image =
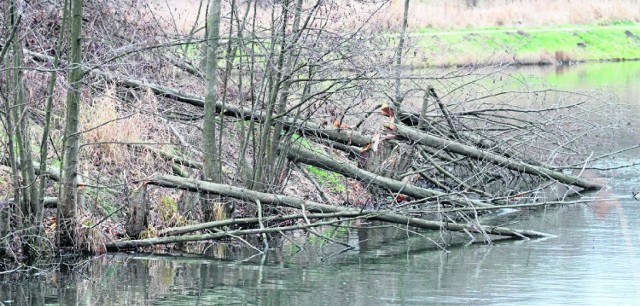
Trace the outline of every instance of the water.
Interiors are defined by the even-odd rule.
[[[594,195],[596,199],[587,205],[564,206],[518,215],[510,226],[517,228],[531,228],[558,236],[550,239],[529,241],[496,241],[493,245],[479,244],[452,245],[445,251],[428,242],[424,237],[393,228],[345,231],[341,237],[358,247],[345,252],[342,246],[322,247],[308,243],[300,253],[293,245],[261,255],[250,249],[219,244],[207,251],[205,256],[182,257],[129,255],[123,254],[109,255],[76,264],[73,273],[46,272],[18,281],[0,280],[0,305],[195,305],[232,304],[247,305],[460,305],[631,305],[640,302],[640,203],[631,197],[631,191],[640,187],[640,166],[605,172],[610,187]],[[639,97],[640,63],[612,63],[583,65],[554,71],[549,68],[530,68],[525,72],[545,75],[549,81],[566,88],[608,86],[631,111],[640,111]],[[603,165],[625,164],[640,161],[640,151],[629,151],[624,156],[602,161]],[[638,143],[633,133],[629,131],[619,143],[620,147]],[[630,126],[640,126],[635,118],[628,117]],[[603,80],[593,76],[604,75],[610,76]]]

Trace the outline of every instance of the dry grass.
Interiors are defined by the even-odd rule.
[[[76,239],[77,247],[82,250],[85,250],[93,254],[97,254],[98,255],[106,253],[106,249],[105,244],[107,240],[101,229],[97,224],[97,218],[91,215],[88,211],[84,211],[83,209],[79,209],[78,214],[79,218],[78,222],[78,226],[76,230]]]
[[[156,171],[157,165],[162,165],[152,153],[135,150],[128,145],[134,143],[162,143],[169,138],[169,134],[158,119],[153,115],[157,113],[157,99],[152,93],[148,92],[135,103],[138,110],[134,111],[123,105],[116,97],[115,86],[108,86],[103,94],[94,98],[91,106],[84,109],[81,115],[81,125],[84,129],[83,138],[84,148],[82,152],[84,160],[89,161],[89,168],[99,171],[104,170],[104,166],[113,166],[120,169],[126,169],[129,174],[135,177],[148,175]]]
[[[608,1],[590,0],[479,0],[477,7],[470,7],[465,0],[420,0],[410,2],[409,31],[415,31],[421,28],[454,29],[505,26],[548,26],[566,24],[585,24],[589,23],[608,24],[618,21],[640,22],[639,0],[612,0]],[[327,9],[332,11],[330,27],[342,30],[358,28],[378,6],[384,8],[375,14],[372,24],[377,29],[399,30],[405,0],[390,0],[386,2],[363,2],[348,0],[339,1],[332,5],[327,5]],[[146,0],[155,18],[162,21],[166,30],[182,33],[188,33],[196,22],[200,26],[204,25],[204,7],[197,15],[201,4],[200,0]],[[270,4],[264,3],[258,8],[258,23],[265,25],[270,22]],[[223,16],[230,10],[227,2],[223,6]]]
[[[137,127],[143,124],[139,114],[120,117],[117,110],[118,102],[115,98],[115,87],[109,86],[103,94],[94,99],[92,106],[88,108],[82,113],[81,120],[81,125],[87,130],[83,135],[84,142],[92,144],[88,146],[86,152],[88,157],[93,157],[95,163],[98,158],[100,163],[106,163],[118,165],[122,165],[123,157],[127,155],[127,149],[124,144],[132,142],[139,142],[141,139],[141,130]]]
[[[441,0],[411,1],[409,25],[414,29],[424,27],[429,27],[441,29],[453,29],[479,27],[512,26],[546,26],[566,24],[581,24],[592,23],[609,24],[615,21],[625,21],[640,22],[639,0],[614,0],[610,1],[590,0],[566,0],[562,1],[550,0],[480,0],[477,7],[469,7],[464,0],[455,1]],[[402,14],[402,0],[393,0],[389,8],[393,12],[390,16],[399,20]]]

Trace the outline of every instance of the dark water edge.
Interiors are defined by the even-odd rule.
[[[504,241],[490,245],[479,244],[459,245],[444,251],[435,249],[419,237],[381,241],[379,247],[342,253],[310,248],[303,252],[278,255],[276,251],[260,256],[222,260],[213,250],[209,256],[164,256],[129,254],[112,254],[78,263],[73,273],[49,272],[16,282],[0,282],[0,295],[5,305],[176,305],[227,305],[231,304],[282,305],[378,305],[382,304],[445,305],[474,304],[542,304],[546,305],[577,304],[611,305],[632,304],[640,299],[638,225],[632,222],[640,217],[639,204],[623,194],[630,184],[622,184],[611,188],[615,192],[606,199],[614,199],[609,206],[602,204],[577,205],[552,208],[522,215],[517,222],[520,227],[530,226],[555,234],[557,238],[529,241]]]

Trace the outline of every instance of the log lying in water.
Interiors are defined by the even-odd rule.
[[[529,164],[504,157],[491,152],[486,151],[450,140],[431,135],[402,125],[397,125],[387,124],[386,128],[392,130],[400,136],[418,143],[424,145],[463,155],[477,160],[489,162],[515,171],[527,173],[541,177],[554,179],[562,183],[577,186],[589,190],[599,189],[604,187],[602,184],[593,182],[573,176],[564,174],[560,172],[541,167],[534,166]]]
[[[261,218],[256,217],[232,219],[208,222],[178,227],[169,228],[159,231],[159,236],[170,236],[184,234],[197,231],[234,225],[239,225],[256,224],[260,222],[279,222],[283,221],[308,218],[309,219],[347,218],[359,217],[361,215],[359,211],[353,211],[355,212],[333,213],[301,214],[286,215],[280,216],[269,216]]]
[[[503,227],[486,226],[475,224],[432,221],[402,215],[382,210],[363,210],[352,208],[328,205],[290,196],[264,193],[229,185],[219,184],[167,175],[150,178],[146,183],[170,188],[175,188],[198,192],[210,193],[254,202],[259,200],[263,204],[295,208],[314,213],[344,213],[350,216],[364,218],[419,228],[435,230],[445,230],[505,236],[520,239],[552,237],[552,235],[530,230],[516,230]],[[230,231],[212,234],[163,237],[148,239],[110,242],[105,244],[108,250],[114,250],[162,244],[216,239],[244,234],[255,234],[265,232],[274,231],[274,229],[259,229]],[[277,231],[292,230],[330,224],[331,222],[308,224],[304,226],[282,227]]]

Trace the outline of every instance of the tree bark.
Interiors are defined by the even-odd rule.
[[[246,235],[266,233],[277,233],[286,231],[304,229],[333,224],[341,221],[326,221],[324,222],[318,222],[310,224],[287,226],[271,228],[259,229],[234,230],[208,234],[173,236],[162,237],[138,240],[120,241],[105,243],[105,246],[108,251],[118,251],[124,249],[130,249],[140,247],[157,245],[175,243],[179,243],[208,240],[213,240],[231,237]]]
[[[146,229],[148,224],[147,219],[150,208],[147,192],[147,185],[145,184],[138,189],[135,190],[128,201],[128,207],[127,220],[125,225],[125,229],[128,236],[131,237],[139,238],[141,233]]]
[[[37,168],[39,180],[38,188],[39,192],[38,201],[42,205],[46,205],[46,202],[44,194],[45,190],[45,184],[48,178],[47,172],[48,140],[50,136],[50,128],[54,94],[57,77],[57,70],[60,64],[60,54],[62,53],[64,34],[64,26],[60,32],[56,46],[56,51],[53,60],[53,66],[47,90],[47,97],[45,111],[45,119],[42,136],[40,144],[40,162]],[[69,2],[65,0],[63,6],[63,14],[61,24],[63,25],[67,24],[69,13],[68,4]],[[59,181],[59,178],[55,180]]]
[[[549,237],[552,235],[530,230],[517,230],[501,227],[484,226],[477,224],[460,224],[448,222],[431,221],[417,218],[409,217],[381,210],[375,211],[350,208],[328,205],[290,196],[264,193],[244,188],[166,175],[151,178],[145,183],[171,188],[177,188],[197,192],[206,192],[253,202],[258,201],[265,204],[295,208],[320,214],[337,213],[360,217],[424,229],[439,230],[445,230],[476,233],[504,236],[520,239],[539,238]],[[301,226],[231,231],[211,234],[179,236],[175,237],[164,237],[141,240],[110,242],[105,244],[108,250],[115,250],[162,244],[218,239],[236,235],[261,233],[300,229],[314,226],[327,225],[337,221],[321,222]]]
[[[257,217],[232,219],[202,223],[186,226],[163,229],[159,233],[160,236],[167,236],[178,235],[208,229],[233,225],[238,225],[255,224],[261,222],[279,222],[288,220],[303,219],[306,215],[300,214],[292,214],[294,215],[275,216],[263,217],[262,219]],[[347,213],[328,213],[306,214],[307,218],[311,219],[320,218],[337,218],[356,217],[360,216],[360,212],[351,212]]]
[[[331,140],[337,142],[353,146],[363,147],[371,142],[371,137],[362,135],[355,131],[346,129],[324,128],[320,124],[306,120],[293,117],[285,116],[275,120],[282,122],[284,129],[298,131],[303,134]],[[182,92],[176,89],[155,84],[149,83],[134,79],[115,76],[105,72],[94,70],[92,72],[131,88],[149,88],[154,94],[199,107],[204,107],[204,97]],[[216,101],[215,106],[215,111],[219,114],[232,117],[243,120],[252,120],[261,123],[265,123],[266,119],[266,112],[260,111],[253,111],[248,108],[244,108],[228,104],[223,104],[222,101]]]

